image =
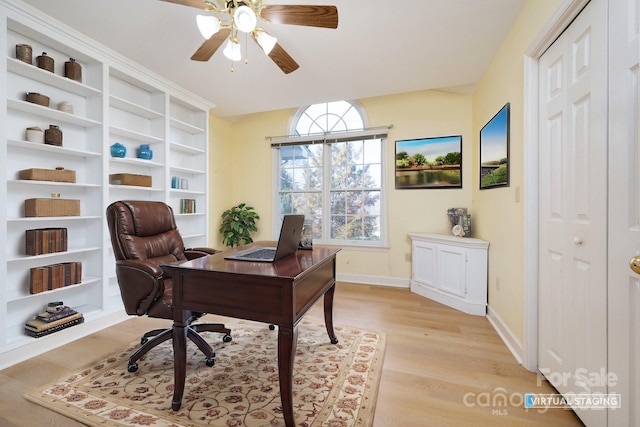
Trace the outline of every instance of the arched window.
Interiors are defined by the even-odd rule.
[[[383,190],[383,143],[388,129],[367,129],[364,109],[357,103],[346,100],[312,105],[299,109],[290,119],[290,137],[272,138],[272,145],[277,151],[277,167],[278,179],[276,196],[277,216],[280,220],[284,214],[301,213],[305,215],[306,227],[312,227],[314,242],[325,243],[380,245],[384,242],[382,210],[384,197]]]

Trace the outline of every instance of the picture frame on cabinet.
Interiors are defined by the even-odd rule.
[[[509,186],[510,167],[509,158],[510,134],[510,103],[506,103],[487,123],[480,131],[480,190],[486,189]]]
[[[397,140],[395,148],[395,189],[413,189],[462,188],[462,136],[457,134],[452,136],[446,136],[401,140]]]

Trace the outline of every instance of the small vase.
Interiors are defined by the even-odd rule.
[[[110,152],[112,157],[124,158],[126,155],[126,147],[120,143],[118,142],[117,142],[110,146]]]
[[[153,156],[153,152],[150,148],[149,144],[141,144],[139,149],[138,150],[138,155],[137,157],[141,159],[151,160]]]

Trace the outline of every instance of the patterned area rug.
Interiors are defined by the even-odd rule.
[[[277,357],[277,331],[272,331],[264,324],[239,320],[226,323],[232,329],[233,341],[222,345],[220,334],[204,333],[205,339],[217,345],[215,367],[206,367],[203,354],[188,340],[186,386],[181,410],[171,410],[173,390],[173,365],[171,341],[167,341],[148,353],[139,362],[139,370],[133,374],[127,371],[127,359],[138,343],[82,371],[25,395],[27,399],[91,426],[170,426],[283,427],[278,380]],[[293,379],[293,398],[296,427],[363,427],[372,425],[379,381],[381,376],[386,338],[383,332],[335,326],[338,345],[330,345],[324,325],[302,320],[298,327],[298,340]]]

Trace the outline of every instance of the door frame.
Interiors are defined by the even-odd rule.
[[[555,41],[589,2],[591,0],[565,0],[526,50],[524,57],[524,84],[523,127],[524,131],[523,152],[523,182],[525,190],[523,200],[523,293],[523,323],[522,364],[528,371],[537,372],[538,366],[538,297],[539,241],[538,210],[539,206],[538,193],[539,189],[538,120],[539,95],[538,78],[539,59],[543,54]]]

